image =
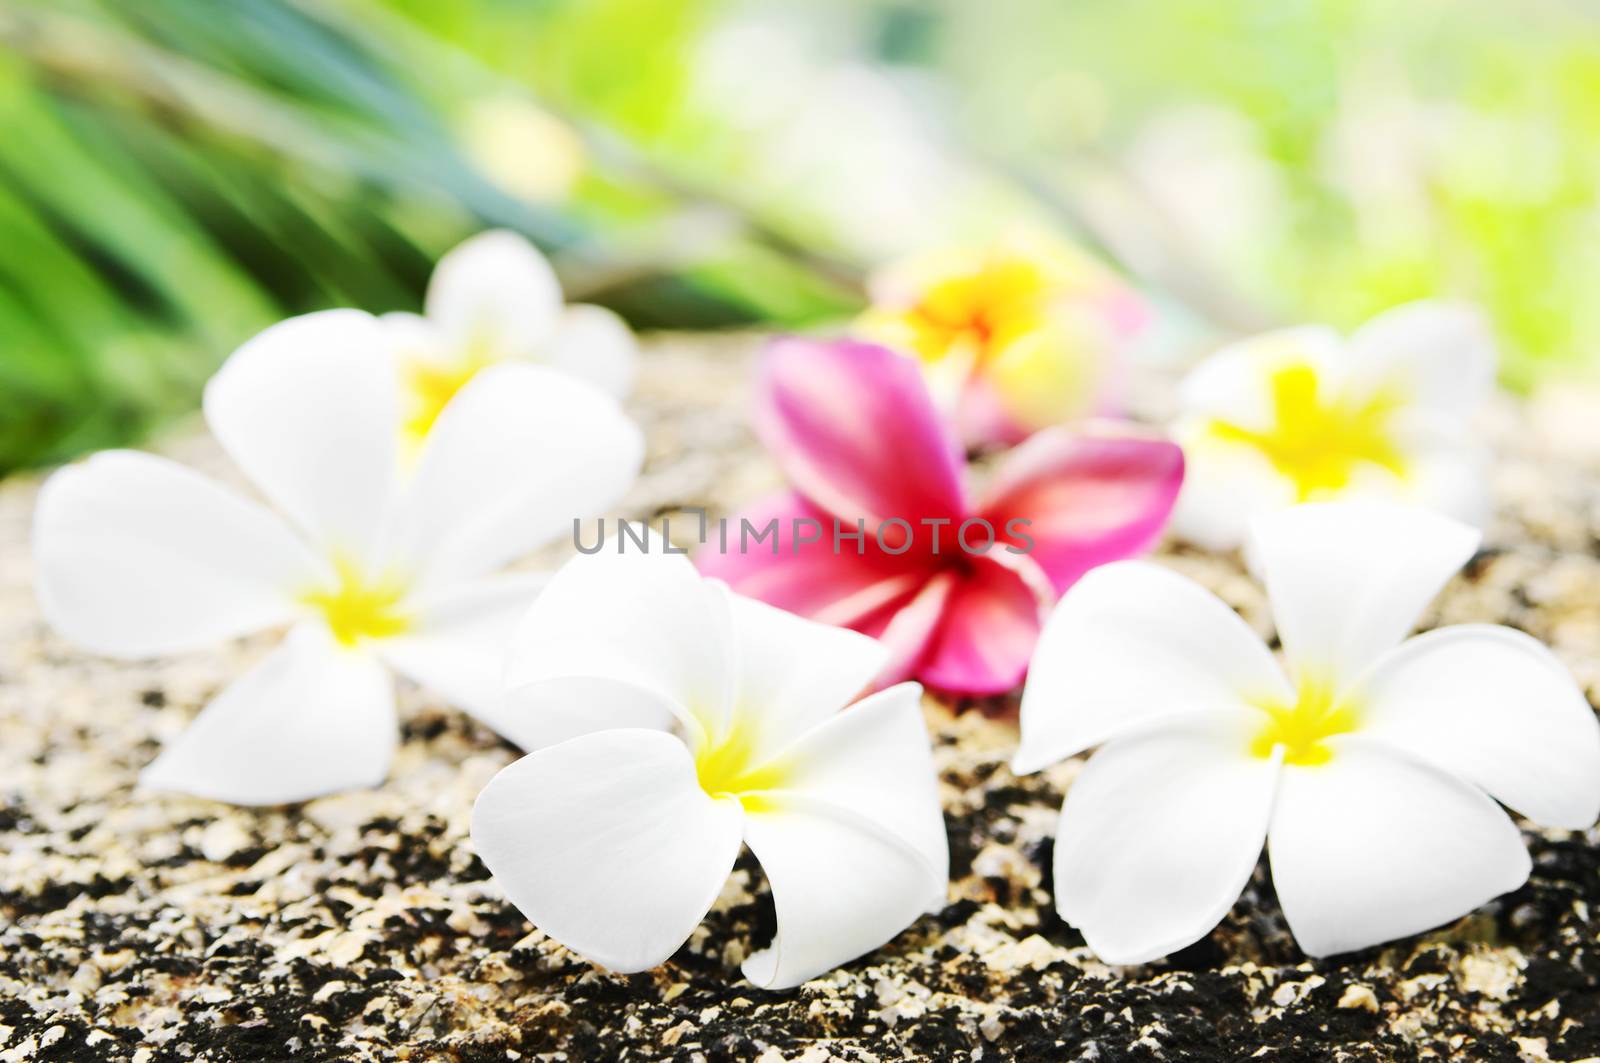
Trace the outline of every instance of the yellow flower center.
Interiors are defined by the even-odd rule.
[[[1403,477],[1407,467],[1393,440],[1390,422],[1399,403],[1393,396],[1378,395],[1358,402],[1324,394],[1315,368],[1300,362],[1277,370],[1270,380],[1273,426],[1262,431],[1219,420],[1211,428],[1219,438],[1249,445],[1263,453],[1278,471],[1294,484],[1298,501],[1306,501],[1322,493],[1341,490],[1349,484],[1355,471],[1364,464],[1377,466]]]
[[[906,345],[923,361],[937,362],[958,352],[968,354],[980,365],[1008,344],[1044,324],[1053,285],[1040,265],[1017,256],[991,256],[968,272],[958,273],[936,280],[925,289],[917,303],[897,316],[895,322],[904,332]]]
[[[1081,413],[1094,397],[1103,368],[1101,343],[1087,307],[1105,282],[1087,264],[1055,252],[1003,247],[956,260],[921,282],[915,302],[906,307],[875,307],[859,323],[861,334],[913,355],[922,363],[937,394],[957,395],[973,373],[987,378],[1003,411],[1024,427],[1043,427]]]
[[[483,343],[473,343],[463,355],[445,362],[435,362],[417,358],[406,358],[403,367],[403,387],[409,398],[403,428],[407,442],[414,447],[420,446],[444,409],[455,396],[477,373],[495,360]]]
[[[333,588],[319,588],[303,593],[301,600],[319,610],[330,631],[339,643],[351,648],[366,639],[386,638],[402,634],[410,628],[413,617],[400,605],[407,589],[397,580],[388,577],[371,582],[359,567],[347,559],[339,558],[334,563],[337,581]]]
[[[758,811],[764,804],[763,792],[781,787],[787,775],[786,767],[780,759],[758,760],[754,729],[748,722],[742,721],[736,716],[731,727],[725,734],[704,740],[695,751],[695,766],[698,780],[703,790],[713,798],[731,797],[739,801],[747,811]]]
[[[1267,717],[1259,732],[1251,739],[1250,751],[1255,757],[1268,758],[1279,747],[1284,748],[1284,763],[1301,766],[1313,766],[1325,763],[1333,756],[1325,741],[1330,737],[1352,731],[1359,725],[1356,713],[1349,704],[1336,701],[1331,685],[1317,681],[1301,681],[1294,705],[1266,702],[1258,706]]]

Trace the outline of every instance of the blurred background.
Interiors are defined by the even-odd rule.
[[[642,330],[812,326],[856,314],[866,272],[883,260],[1026,226],[1056,231],[1090,248],[1152,298],[1159,318],[1152,345],[1172,350],[1245,331],[1315,318],[1348,327],[1390,304],[1437,293],[1473,298],[1489,310],[1505,347],[1504,382],[1516,391],[1593,374],[1600,341],[1600,10],[1580,0],[944,0],[813,0],[805,5],[754,0],[229,0],[0,0],[0,474],[136,439],[195,406],[204,378],[241,340],[283,316],[328,306],[415,310],[435,257],[464,237],[490,225],[522,230],[553,256],[571,298],[610,305]]]

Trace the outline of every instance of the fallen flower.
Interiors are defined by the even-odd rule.
[[[1379,503],[1323,503],[1292,508],[1257,520],[1252,537],[1282,640],[1287,673],[1235,612],[1195,583],[1151,563],[1125,562],[1096,570],[1063,599],[1043,636],[1024,697],[1015,770],[1027,773],[1100,744],[1067,793],[1053,852],[1057,909],[1107,963],[1144,963],[1207,935],[1237,899],[1267,843],[1276,894],[1298,943],[1312,957],[1358,949],[1439,926],[1524,883],[1531,865],[1519,831],[1496,800],[1541,825],[1578,830],[1591,826],[1600,810],[1600,726],[1583,695],[1556,657],[1534,639],[1511,628],[1477,624],[1444,627],[1401,642],[1428,601],[1477,548],[1476,530],[1427,510]]]
[[[109,451],[55,473],[41,491],[34,528],[37,591],[47,619],[65,636],[97,653],[134,658],[182,652],[255,631],[292,624],[284,644],[219,694],[142,775],[144,785],[244,804],[274,804],[377,783],[386,776],[397,734],[390,669],[419,681],[503,732],[498,702],[504,640],[538,585],[529,575],[489,574],[564,531],[574,514],[596,514],[631,484],[643,456],[641,434],[610,397],[574,378],[532,365],[502,365],[483,371],[447,405],[413,465],[401,471],[399,398],[386,334],[376,319],[359,311],[334,310],[295,318],[270,328],[241,347],[208,383],[203,403],[208,424],[227,454],[284,517],[171,461],[135,451]]]
[[[1106,425],[1079,434],[1053,428],[1036,434],[1002,460],[978,505],[969,502],[959,445],[937,410],[914,362],[883,347],[856,342],[790,338],[772,342],[761,361],[754,416],[755,428],[794,489],[754,505],[739,518],[761,528],[776,519],[779,531],[769,547],[700,551],[696,560],[705,574],[725,579],[734,590],[795,613],[880,637],[892,650],[882,684],[912,676],[946,691],[977,694],[1004,693],[1020,683],[1046,611],[1086,570],[1146,549],[1161,532],[1183,476],[1183,456],[1175,444]],[[995,534],[989,550],[968,549],[960,540],[962,526],[981,521]],[[799,520],[831,531],[815,542],[793,532]],[[862,529],[859,545],[830,534],[836,520],[851,532]],[[987,538],[987,532],[967,537],[975,548]]]
[[[573,559],[553,577],[513,636],[507,674],[509,716],[518,719],[514,737],[533,752],[496,775],[476,801],[470,832],[480,855],[512,901],[539,929],[594,963],[624,973],[661,965],[680,947],[717,899],[743,843],[749,845],[772,888],[778,926],[772,946],[745,959],[743,973],[763,988],[788,988],[886,943],[925,911],[941,909],[947,893],[948,851],[918,687],[903,683],[845,708],[881,667],[884,650],[869,638],[794,617],[702,579],[682,556],[612,550]]]
[[[1118,347],[1143,324],[1146,309],[1130,289],[1080,251],[1036,239],[1013,239],[985,249],[952,251],[909,260],[881,270],[871,282],[872,306],[857,325],[862,336],[915,357],[924,369],[937,402],[954,415],[966,444],[1016,443],[1035,431],[1097,412],[1106,402]]]
[[[1176,533],[1211,550],[1241,546],[1252,517],[1302,502],[1361,497],[1423,505],[1470,523],[1482,524],[1487,504],[1483,481],[1483,453],[1471,436],[1469,419],[1493,391],[1496,356],[1487,326],[1470,307],[1419,301],[1379,315],[1345,341],[1330,329],[1312,326],[1272,332],[1231,345],[1205,360],[1184,382],[1174,435],[1187,454],[1188,475],[1172,521]]]
[[[424,314],[390,313],[381,318],[401,359],[405,429],[414,442],[424,437],[453,395],[481,369],[507,361],[531,361],[570,373],[621,399],[631,387],[637,354],[635,339],[621,318],[604,308],[587,304],[564,306],[560,283],[545,257],[527,240],[512,231],[496,230],[475,235],[444,255],[436,265],[425,296]]]

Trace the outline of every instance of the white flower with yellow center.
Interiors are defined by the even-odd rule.
[[[1472,439],[1470,418],[1492,392],[1496,358],[1488,328],[1473,310],[1450,304],[1423,302],[1396,308],[1372,320],[1345,341],[1330,329],[1312,326],[1267,333],[1229,346],[1201,363],[1184,382],[1180,397],[1182,412],[1172,431],[1185,452],[1188,472],[1172,523],[1178,534],[1209,549],[1229,549],[1243,544],[1251,517],[1300,503],[1361,497],[1421,505],[1478,525],[1486,516],[1482,447]]]
[[[631,331],[615,313],[592,304],[565,306],[559,280],[543,255],[524,237],[503,229],[473,236],[444,255],[435,266],[425,297],[424,314],[390,313],[382,318],[400,358],[402,401],[407,432],[413,443],[421,442],[453,395],[484,367],[508,361],[526,361],[546,365],[592,383],[618,399],[626,395],[632,383],[638,349]]]
[[[285,321],[244,344],[208,383],[203,401],[207,423],[226,452],[280,514],[164,458],[131,451],[105,452],[54,474],[40,493],[34,533],[37,589],[45,615],[60,632],[90,650],[128,659],[183,652],[251,632],[288,626],[285,643],[218,695],[142,775],[145,785],[245,804],[277,804],[382,781],[398,736],[390,668],[431,688],[504,733],[508,730],[498,709],[505,640],[537,588],[536,578],[494,571],[615,501],[633,480],[642,458],[642,437],[613,399],[585,383],[545,368],[507,365],[484,371],[448,403],[414,461],[403,462],[400,402],[387,335],[375,317],[337,309]]]
[[[743,843],[751,848],[772,888],[778,927],[772,946],[746,959],[743,973],[762,988],[788,988],[884,944],[922,914],[944,906],[949,856],[917,683],[896,685],[840,710],[868,687],[888,656],[875,639],[806,620],[731,593],[652,540],[650,554],[616,552],[617,544],[572,561],[554,576],[514,635],[508,667],[508,712],[520,721],[513,737],[534,752],[500,772],[481,793],[472,817],[473,843],[509,898],[538,928],[585,958],[617,972],[634,972],[662,964],[682,945],[719,895]]]
[[[1475,623],[1438,629],[1401,642],[1426,604],[1477,548],[1475,530],[1426,510],[1380,503],[1324,503],[1296,507],[1259,519],[1252,536],[1281,638],[1286,671],[1238,615],[1202,587],[1156,564],[1123,561],[1094,570],[1065,596],[1040,639],[1023,699],[1017,771],[1031,771],[1100,745],[1067,792],[1053,854],[1057,910],[1107,963],[1144,963],[1205,936],[1234,904],[1267,844],[1274,887],[1291,931],[1313,957],[1362,948],[1441,925],[1524,883],[1531,865],[1519,831],[1497,801],[1540,825],[1586,829],[1600,812],[1600,725],[1582,693],[1553,654],[1531,637],[1510,628]]]

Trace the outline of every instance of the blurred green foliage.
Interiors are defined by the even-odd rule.
[[[1013,159],[1056,159],[1065,192],[1095,172],[1138,187],[1168,225],[1167,242],[1187,242],[1225,288],[1277,320],[1322,319],[1348,327],[1395,303],[1445,293],[1479,301],[1498,323],[1506,354],[1504,380],[1520,390],[1551,369],[1592,363],[1600,342],[1600,242],[1600,9],[1581,0],[1508,4],[1485,0],[1118,0],[997,0],[981,5],[945,2],[927,22],[914,60],[942,71],[958,84],[973,134]],[[1018,41],[1049,41],[1050,47],[1014,47]]]
[[[379,311],[417,306],[434,258],[456,241],[485,226],[512,226],[569,262],[587,297],[618,307],[639,324],[702,327],[754,321],[809,322],[855,306],[850,274],[832,276],[737,212],[673,185],[619,148],[559,206],[541,205],[506,191],[482,172],[462,144],[460,107],[518,87],[451,41],[451,26],[423,26],[420,15],[444,16],[448,5],[418,5],[416,23],[402,13],[356,4],[313,10],[272,0],[111,2],[39,0],[0,7],[0,316],[0,473],[139,438],[152,426],[194,405],[203,381],[233,346],[282,316],[337,304]],[[552,22],[574,21],[573,39],[593,38],[601,66],[567,65],[577,86],[609,83],[616,48],[601,48],[616,17],[596,8],[594,17],[553,13]],[[502,45],[527,40],[537,22],[519,5],[488,5],[463,20]],[[704,229],[707,211],[730,216],[687,258],[671,242],[687,224]],[[498,20],[525,27],[519,37],[496,31]]]
[[[1348,326],[1395,301],[1443,293],[1480,300],[1492,313],[1508,350],[1507,383],[1527,388],[1549,369],[1586,365],[1600,341],[1596,189],[1600,187],[1600,20],[1578,0],[1508,5],[1489,0],[989,0],[820,0],[804,6],[741,0],[475,0],[229,0],[3,0],[0,4],[0,473],[131,440],[194,404],[205,377],[238,342],[280,317],[330,305],[414,309],[438,253],[488,225],[521,229],[553,254],[573,296],[613,305],[641,327],[795,326],[841,318],[859,306],[861,275],[880,257],[1027,222],[1064,224],[1210,333],[1316,318]]]

